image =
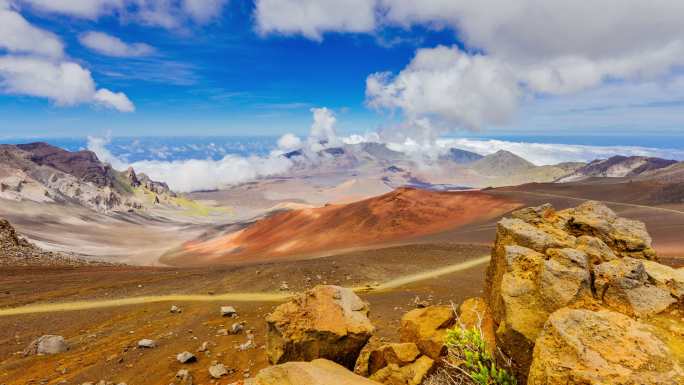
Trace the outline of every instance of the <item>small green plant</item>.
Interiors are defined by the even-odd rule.
[[[477,328],[465,329],[458,326],[449,330],[446,339],[446,343],[449,355],[448,360],[449,366],[459,371],[470,379],[472,383],[479,385],[517,385],[516,378],[511,375],[503,368],[497,367],[496,361],[487,349],[486,344],[481,331]]]

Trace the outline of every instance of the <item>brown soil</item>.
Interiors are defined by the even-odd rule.
[[[266,327],[264,317],[278,303],[268,302],[227,303],[216,301],[174,303],[183,309],[182,314],[170,314],[169,309],[173,303],[164,302],[130,306],[0,317],[0,384],[56,384],[63,380],[67,384],[105,380],[140,385],[167,385],[180,368],[189,368],[198,384],[210,384],[208,369],[214,359],[238,371],[214,383],[224,385],[243,377],[243,370],[250,369],[250,374],[267,365],[264,348]],[[337,284],[350,287],[388,280],[477,258],[489,252],[489,247],[449,244],[435,244],[394,247],[286,263],[210,268],[178,269],[124,267],[48,268],[17,268],[0,270],[0,308],[22,304],[104,299],[173,293],[274,292],[285,280],[294,292],[322,283]],[[460,303],[466,297],[481,295],[486,264],[480,264],[465,271],[448,274],[409,284],[396,289],[361,294],[371,305],[371,317],[381,339],[396,340],[400,316],[414,307],[413,298],[429,299],[434,304]],[[246,341],[245,335],[217,336],[217,329],[229,328],[235,320],[219,317],[219,305],[234,305],[248,328],[255,332],[258,349],[239,351],[235,346]],[[18,353],[35,338],[44,334],[62,334],[71,345],[70,351],[60,355],[24,357]],[[183,365],[176,362],[175,355],[185,350],[196,353],[199,360],[195,364]],[[156,349],[140,350],[134,346],[142,338],[153,338],[160,344]],[[195,352],[204,340],[210,343],[209,355]]]
[[[286,257],[314,256],[323,252],[328,253],[372,245],[380,245],[399,240],[405,240],[460,227],[467,224],[498,217],[504,213],[520,206],[516,201],[479,192],[439,192],[402,188],[384,195],[348,204],[329,205],[319,208],[286,211],[272,215],[256,222],[242,230],[213,238],[186,242],[180,250],[169,254],[160,260],[165,263],[180,266],[239,263],[249,261],[277,260]]]

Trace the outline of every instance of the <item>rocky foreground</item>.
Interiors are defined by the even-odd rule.
[[[370,306],[351,289],[324,284],[297,295],[271,312],[264,320],[267,326],[265,352],[272,365],[256,373],[243,371],[245,379],[234,384],[269,385],[478,384],[684,384],[684,271],[659,264],[645,225],[640,222],[618,217],[608,207],[596,202],[588,202],[572,209],[557,211],[548,205],[520,210],[499,222],[483,298],[470,298],[456,306],[429,306],[419,303],[401,318],[399,338],[393,341],[376,337],[377,329],[369,319]],[[208,358],[185,350],[174,357],[182,368],[171,381],[175,385],[191,385],[198,382],[192,378],[207,377],[194,362]],[[59,336],[45,336],[28,347],[24,354],[58,354],[70,348]],[[231,370],[224,366],[217,355],[208,372],[217,384]],[[237,350],[258,348],[250,331],[245,331],[247,339]],[[140,340],[137,349],[157,349],[155,340]],[[235,309],[227,305],[219,310],[224,317],[235,317]],[[240,333],[240,323],[236,321],[225,333]],[[160,379],[167,379],[172,373],[160,373]]]

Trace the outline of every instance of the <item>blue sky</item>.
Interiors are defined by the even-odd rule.
[[[215,1],[217,8],[203,20],[195,20],[179,2],[170,25],[144,18],[136,0],[109,0],[120,7],[106,6],[107,0],[93,1],[103,5],[91,16],[61,6],[64,0],[0,0],[0,6],[26,20],[32,27],[52,34],[64,47],[63,54],[45,60],[30,41],[27,46],[13,45],[12,31],[0,35],[0,57],[36,57],[53,63],[71,61],[90,71],[97,88],[124,93],[136,111],[123,112],[87,93],[65,106],[51,91],[25,91],[26,85],[6,87],[14,73],[0,67],[0,136],[82,136],[111,132],[112,136],[145,135],[277,135],[290,132],[305,136],[311,125],[311,107],[329,107],[337,117],[337,131],[345,133],[360,133],[379,129],[456,135],[478,133],[609,134],[681,135],[683,126],[684,84],[681,77],[682,30],[672,22],[638,14],[636,9],[613,20],[609,7],[586,10],[598,15],[595,20],[585,20],[587,37],[570,35],[563,41],[529,40],[528,20],[514,9],[510,15],[483,17],[480,25],[464,20],[487,9],[461,8],[439,0],[427,0],[419,10],[400,0],[352,0],[347,8],[328,0],[313,2],[314,12],[309,16],[311,0],[262,0],[258,10],[252,1]],[[93,31],[114,37],[128,44],[145,44],[147,53],[112,56],[85,46],[82,36]],[[549,6],[550,21],[539,23],[539,40],[546,34],[563,34],[565,23],[572,26],[574,10],[557,10]],[[676,1],[653,11],[656,16],[681,10]],[[638,40],[618,34],[622,22],[634,29]],[[647,30],[660,22],[660,38],[638,33],[641,28]],[[595,26],[616,24],[617,33],[591,29]],[[662,57],[666,51],[671,59],[653,65],[652,57]],[[366,80],[376,78],[378,87],[370,92]],[[368,20],[361,23],[363,9],[369,10]],[[489,0],[482,7],[505,4]],[[182,0],[158,1],[172,5]],[[630,46],[620,39],[633,39]],[[389,75],[372,77],[387,70]]]

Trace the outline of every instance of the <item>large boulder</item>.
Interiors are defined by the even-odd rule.
[[[325,358],[343,365],[349,368],[353,368],[359,353],[374,332],[374,328],[368,318],[369,306],[356,295],[352,290],[336,286],[318,286],[293,298],[290,302],[280,305],[267,318],[268,329],[267,336],[267,353],[270,363],[276,364],[292,361],[309,361],[319,358]]]
[[[243,382],[237,382],[247,385],[379,385],[379,383],[357,375],[351,372],[344,367],[325,359],[317,359],[310,362],[290,362],[283,364],[269,367],[261,370],[254,379],[247,380]]]
[[[453,309],[449,306],[428,306],[430,307],[415,309],[410,311],[403,316],[401,320],[400,333],[400,341],[406,343],[406,342],[415,343],[421,352],[433,359],[437,359],[444,354],[446,349],[445,344],[446,333],[448,328],[454,325],[456,317]]]
[[[666,342],[657,337],[652,328],[620,313],[607,310],[593,310],[564,308],[551,315],[541,336],[536,340],[533,362],[529,372],[528,385],[578,384],[684,384],[684,372],[677,360],[671,352]]]
[[[567,338],[567,343],[580,350],[584,349],[562,328],[557,333],[561,336],[553,340],[548,340],[554,327],[562,324],[560,320],[570,310],[594,312],[611,310],[631,323],[645,317],[656,335],[675,339],[670,352],[678,360],[683,360],[684,346],[673,331],[684,330],[684,321],[678,316],[682,310],[673,307],[680,306],[684,284],[680,271],[659,264],[649,236],[643,223],[619,217],[602,203],[588,201],[575,208],[558,211],[547,205],[519,210],[498,223],[496,240],[487,274],[486,299],[492,311],[498,347],[513,360],[513,370],[523,382],[531,365],[537,372],[534,378],[541,378],[539,372],[546,362],[537,345],[542,339],[550,344],[548,348],[558,347],[558,338]],[[604,337],[593,333],[592,325],[602,325],[592,317],[573,316],[574,327],[598,338]],[[623,337],[628,346],[631,334],[605,334],[618,345]],[[572,372],[576,369],[559,366],[559,371]],[[551,325],[550,317],[555,317],[556,326]],[[543,383],[566,383],[552,380]],[[655,372],[665,375],[657,366]],[[570,375],[570,384],[576,379]]]

